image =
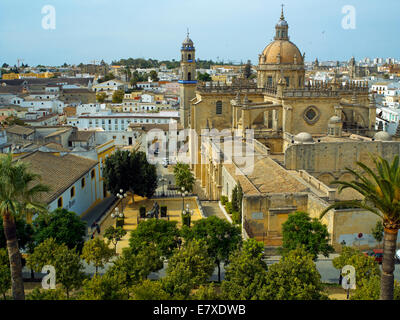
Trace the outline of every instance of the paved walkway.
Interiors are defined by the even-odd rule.
[[[116,200],[116,197],[112,196],[109,196],[102,201],[96,205],[91,209],[83,216],[80,218],[84,221],[87,222],[87,226],[90,227],[94,221],[99,220],[102,216]]]
[[[177,221],[179,229],[182,225],[181,215],[183,202],[181,197],[179,198],[168,198],[148,199],[137,196],[135,196],[135,203],[132,202],[132,197],[130,196],[125,199],[123,206],[123,211],[125,218],[124,230],[128,231],[124,238],[117,244],[117,253],[121,253],[123,248],[127,247],[129,244],[130,232],[138,227],[137,226],[139,213],[139,209],[142,205],[146,207],[146,212],[150,211],[153,207],[154,201],[158,202],[159,206],[167,206],[167,211],[170,221]],[[189,197],[184,200],[184,206],[189,205],[189,209],[193,210],[192,221],[200,220],[202,217],[196,201],[196,197]],[[111,225],[115,226],[116,220],[108,216],[102,223],[100,227],[101,228],[101,232],[100,236],[102,236],[105,230]],[[165,220],[169,218],[161,218]],[[121,205],[119,209],[121,210]]]
[[[219,206],[218,201],[201,201],[202,206],[204,211],[204,213],[206,216],[207,217],[213,216],[217,216],[218,218],[227,220],[225,216],[221,210]]]

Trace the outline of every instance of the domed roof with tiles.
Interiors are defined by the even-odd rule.
[[[278,64],[278,53],[280,56],[280,64],[294,64],[295,59],[296,57],[296,64],[303,64],[303,58],[299,49],[295,44],[288,40],[275,40],[266,47],[262,53],[263,56],[265,56],[265,64]]]

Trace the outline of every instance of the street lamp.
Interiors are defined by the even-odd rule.
[[[163,177],[159,179],[159,182],[162,183],[163,187],[163,198],[165,195],[165,183],[163,182],[167,182],[167,179]]]
[[[125,194],[123,189],[118,190],[121,191],[116,195],[121,201],[121,210],[123,214],[123,199],[127,197],[127,193],[126,192]]]
[[[191,217],[192,217],[194,213],[193,209],[191,209],[189,208],[189,204],[187,204],[185,209],[182,210],[182,214],[183,224],[187,221],[187,226],[190,227],[191,221]]]
[[[122,225],[119,225],[118,223],[119,221],[123,221],[124,217],[125,219],[123,212],[120,212],[118,207],[116,207],[114,211],[114,212],[111,213],[111,217],[112,219],[116,219],[116,227],[123,226],[123,222]]]
[[[183,202],[182,203],[182,211],[184,211],[184,197],[188,195],[188,190],[187,192],[183,186],[181,189],[182,192],[181,193]]]

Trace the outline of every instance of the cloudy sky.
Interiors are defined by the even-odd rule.
[[[292,41],[297,44],[301,52],[306,52],[306,60],[348,60],[352,55],[359,59],[366,57],[400,57],[398,36],[400,29],[399,9],[400,0],[301,0],[107,0],[0,0],[0,63],[6,62],[13,65],[20,58],[30,65],[59,65],[65,62],[75,64],[104,59],[107,63],[120,58],[139,57],[161,59],[180,59],[180,45],[186,35],[186,29],[190,28],[190,35],[195,44],[198,58],[239,62],[249,59],[256,64],[258,55],[272,39],[274,35],[274,27],[280,16],[281,4],[285,3],[285,15],[290,27],[289,34]],[[43,28],[43,18],[49,27],[48,12],[42,13],[42,8],[47,5],[55,7],[55,29]],[[352,6],[355,10],[355,21],[346,19],[347,15],[342,11],[344,6]],[[343,18],[345,20],[347,28],[343,28]]]

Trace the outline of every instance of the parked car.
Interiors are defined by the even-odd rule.
[[[366,256],[373,257],[375,261],[379,263],[380,264],[382,264],[383,254],[383,249],[374,249],[364,252],[365,257]]]
[[[162,162],[162,165],[165,167],[163,168],[167,168],[169,164],[169,162],[168,158],[164,158]]]

